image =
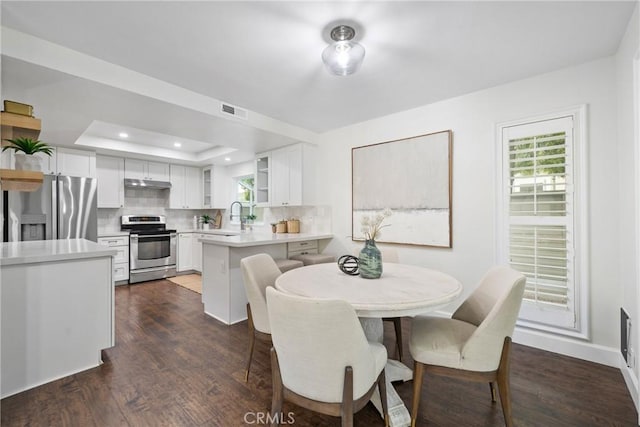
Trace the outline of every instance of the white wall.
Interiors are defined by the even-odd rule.
[[[620,45],[616,58],[617,108],[617,143],[619,154],[618,168],[620,195],[618,213],[619,257],[619,266],[621,285],[621,306],[629,313],[632,323],[632,331],[629,348],[634,349],[636,363],[632,363],[632,375],[627,375],[623,360],[621,366],[627,382],[636,384],[629,387],[633,392],[637,387],[638,370],[637,361],[639,327],[638,286],[638,261],[639,235],[640,201],[638,196],[640,189],[640,150],[638,136],[634,131],[638,123],[640,111],[634,104],[634,92],[637,99],[640,88],[634,85],[634,60],[640,52],[640,9],[636,4],[635,13],[631,19],[624,38]],[[637,392],[633,397],[638,407]],[[640,60],[635,66],[640,68]],[[635,71],[640,75],[640,69]]]
[[[590,236],[590,257],[586,262],[590,269],[591,333],[591,349],[596,352],[604,348],[610,364],[613,351],[618,345],[618,312],[621,301],[622,289],[618,273],[619,240],[615,214],[619,199],[618,156],[616,146],[616,64],[614,58],[606,58],[597,61],[474,93],[328,132],[320,136],[318,153],[320,177],[323,187],[319,192],[319,203],[331,206],[333,214],[333,230],[336,237],[326,250],[339,254],[349,253],[354,245],[347,236],[351,234],[351,147],[409,137],[449,129],[453,130],[453,248],[399,247],[399,261],[439,269],[453,275],[465,285],[464,297],[469,294],[482,274],[496,262],[496,195],[495,172],[499,166],[496,161],[496,123],[529,117],[581,104],[588,104],[588,155],[590,198],[588,208]],[[578,340],[568,340],[573,345],[580,345]]]

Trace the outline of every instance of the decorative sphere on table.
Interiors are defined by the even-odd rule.
[[[359,275],[359,261],[357,257],[350,255],[342,255],[338,260],[338,265],[341,271],[349,275]]]

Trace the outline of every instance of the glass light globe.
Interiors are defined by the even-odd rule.
[[[325,48],[322,53],[322,59],[325,65],[330,72],[335,75],[344,76],[352,74],[358,70],[363,61],[365,54],[365,50],[363,46],[355,42],[348,40],[334,42]]]

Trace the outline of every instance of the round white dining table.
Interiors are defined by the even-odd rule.
[[[382,318],[410,316],[436,310],[456,299],[462,292],[462,284],[453,277],[438,271],[417,266],[392,263],[384,263],[382,277],[375,279],[365,279],[358,276],[352,276],[342,272],[336,263],[326,263],[302,267],[287,271],[276,279],[274,287],[285,293],[312,298],[340,299],[350,303],[360,318],[365,334],[370,341],[382,342],[383,334]],[[412,378],[412,371],[399,361],[389,359],[386,366],[387,396],[390,425],[394,427],[410,426],[409,412],[390,382],[399,380],[406,381]],[[374,404],[382,414],[379,394],[376,392],[372,398]]]
[[[290,294],[313,298],[323,298],[344,300],[350,303],[359,317],[395,317],[410,316],[438,309],[456,299],[462,293],[462,284],[451,276],[435,270],[417,266],[392,263],[384,263],[382,277],[375,279],[365,279],[359,276],[353,276],[343,273],[335,262],[308,266],[287,271],[276,279],[275,286],[278,290]]]

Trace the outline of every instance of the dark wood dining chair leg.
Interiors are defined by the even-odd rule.
[[[509,375],[510,367],[510,358],[511,338],[506,336],[504,343],[500,363],[497,374],[497,380],[501,403],[506,427],[512,427],[513,425],[511,409]]]
[[[378,378],[378,389],[382,406],[384,423],[385,427],[389,427],[389,422],[388,405],[386,385],[386,376],[384,368],[380,374]]]
[[[398,351],[398,355],[399,359],[398,360],[402,361],[403,357],[403,351],[402,328],[402,318],[400,317],[395,317],[397,318],[393,318],[394,328],[395,329],[396,341]]]
[[[248,382],[249,375],[255,343],[255,329],[253,324],[251,312],[249,303],[246,307],[247,311],[248,327],[249,340],[248,355],[245,372],[245,382]]]
[[[272,381],[272,397],[271,418],[272,420],[271,427],[279,426],[283,402],[283,393],[284,393],[280,370],[276,351],[272,347],[270,351],[271,355]]]
[[[342,427],[353,427],[353,415],[354,411],[353,400],[353,370],[351,366],[346,366],[345,370],[343,386],[343,395],[341,416],[342,422]]]
[[[420,401],[423,377],[424,371],[424,365],[418,362],[414,362],[413,387],[413,392],[411,414],[411,427],[415,427],[417,418],[419,405]]]

